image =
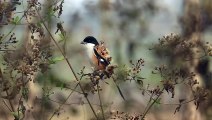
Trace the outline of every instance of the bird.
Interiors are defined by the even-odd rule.
[[[90,62],[94,68],[94,70],[105,70],[108,65],[110,65],[111,59],[111,57],[110,57],[108,49],[105,47],[103,43],[99,43],[96,39],[96,38],[92,36],[88,36],[80,43],[84,45],[85,45],[87,53],[87,55],[89,59]]]
[[[94,70],[97,71],[103,71],[103,73],[108,73],[104,71],[109,71],[115,67],[113,65],[109,66],[112,59],[112,58],[109,53],[109,50],[105,47],[103,42],[99,43],[96,39],[96,38],[92,36],[88,36],[84,38],[84,39],[81,43],[81,44],[85,45],[86,49],[87,49],[87,53],[89,60],[94,67]],[[124,101],[125,99],[125,98],[120,88],[113,79],[114,82],[117,88],[119,93],[123,99]],[[103,75],[104,77],[104,74],[101,74],[101,76]],[[108,70],[107,68],[108,66]],[[109,78],[108,76],[107,78]]]

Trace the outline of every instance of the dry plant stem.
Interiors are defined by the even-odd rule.
[[[161,103],[159,104],[168,105],[172,105],[176,106],[180,105],[187,104],[191,102],[197,100],[195,99],[191,99],[191,100],[183,102],[179,104],[180,103],[170,104],[166,104],[164,103],[165,104]]]
[[[62,35],[65,37],[63,47],[64,54],[66,55],[66,44],[67,42],[66,35]]]
[[[14,25],[11,29],[1,40],[1,42],[9,36],[15,28],[16,28],[17,24],[15,24]],[[25,14],[23,15],[22,16],[18,21],[17,23],[19,22],[24,18]],[[25,12],[24,10],[25,13],[28,12],[29,9],[28,8]],[[8,49],[8,51],[9,51],[9,50]]]
[[[76,91],[71,91],[71,92],[68,96],[63,103],[61,103],[59,107],[55,110],[49,119],[50,120],[51,120],[56,113],[57,112],[60,110],[63,105],[65,105],[66,101],[70,98],[73,93],[74,92]],[[78,85],[79,84],[77,84],[74,89],[76,89]],[[81,76],[80,80],[81,80],[83,76]]]
[[[144,120],[145,117],[146,115],[155,103],[157,102],[158,99],[159,99],[165,88],[163,87],[160,94],[156,97],[156,99],[154,99],[152,98],[153,96],[151,95],[149,102],[148,102],[147,107],[145,109],[144,113],[142,114],[141,120]],[[162,78],[165,78],[165,76],[163,76],[162,71],[160,70],[160,74]],[[151,100],[153,100],[153,102],[151,103]],[[151,103],[151,104],[150,103]],[[150,104],[150,105],[149,105]]]
[[[119,93],[124,101],[126,101],[126,100],[120,88],[116,82],[115,83],[115,78],[113,76],[112,79],[117,88]]]
[[[73,103],[65,103],[63,104],[63,102],[56,101],[51,99],[49,99],[49,101],[60,104],[66,105],[73,105],[74,104],[79,105],[80,103],[79,102]],[[91,105],[99,106],[100,108],[100,105],[96,104],[91,103],[93,104]],[[87,103],[82,103],[85,104],[89,104]]]
[[[68,87],[63,87],[65,88],[73,91],[80,94],[84,94],[81,92],[76,90],[76,87],[72,88]],[[77,85],[75,86],[78,86],[78,82]]]
[[[6,103],[5,104],[8,108],[10,111],[15,112],[14,107],[10,99],[8,99],[10,107],[12,108],[10,110]],[[4,80],[4,76],[3,78],[2,70],[0,68],[0,72],[2,79],[3,82]],[[8,90],[6,90],[6,95],[9,96]],[[5,102],[5,101],[4,100],[4,102]]]
[[[53,113],[49,119],[50,120],[51,120],[56,113],[57,112],[61,109],[61,108],[66,102],[70,97],[74,91],[71,91],[71,92],[62,104],[60,104],[60,105]],[[77,87],[77,86],[76,85],[76,87]]]
[[[148,106],[147,107],[145,112],[144,110],[144,113],[142,115],[141,120],[145,120],[144,119],[146,115],[152,107],[157,101],[160,97],[163,91],[164,91],[164,87],[161,91],[161,93],[155,98],[157,99],[154,99],[152,103]],[[151,103],[151,100],[150,101]]]
[[[47,27],[44,22],[38,11],[36,7],[35,8],[36,10],[39,18],[41,21],[43,25],[49,34],[52,39],[51,39],[57,47],[63,56],[68,65],[72,72],[75,78],[79,83],[77,84],[81,87],[80,88],[82,91],[84,95],[84,96],[86,99],[93,113],[96,118],[97,119],[98,119],[97,115],[95,111],[88,98],[86,95],[85,91],[84,91],[82,86],[75,72],[74,73],[74,69],[73,69],[71,64],[68,59],[65,55],[61,48],[60,48],[58,44]]]
[[[10,99],[8,99],[9,103],[11,107],[11,109],[14,113],[15,112],[14,107]],[[8,91],[7,90],[6,93],[8,97],[9,95]]]
[[[1,51],[16,51],[14,50],[0,50]]]
[[[150,95],[148,94],[150,97],[148,102],[146,106],[149,106],[150,102],[151,104],[152,98],[154,101],[153,97],[153,94]],[[148,110],[146,109],[149,107],[145,107],[144,112]]]
[[[1,42],[9,36],[15,28],[16,26],[15,24],[11,29],[1,40]]]
[[[2,101],[10,112],[13,112],[10,108],[3,99]]]
[[[20,108],[20,102],[22,99],[22,94],[19,100],[19,103],[17,108],[18,116],[19,119],[20,115],[20,111],[19,113],[20,109],[19,106]]]
[[[104,111],[102,102],[100,94],[99,86],[99,82],[97,85],[97,90],[100,104],[102,114],[103,120],[105,120]]]

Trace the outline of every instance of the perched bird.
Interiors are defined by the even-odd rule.
[[[104,76],[105,73],[108,79],[110,77],[109,73],[113,73],[114,66],[112,65],[110,65],[111,59],[110,54],[109,56],[109,52],[102,42],[100,43],[92,36],[88,36],[80,43],[86,46],[87,50],[87,54],[89,58],[90,61],[94,67],[94,69],[98,71],[98,70],[102,70],[103,71],[101,75],[102,76]],[[124,101],[125,99],[122,93],[120,88],[113,79],[114,82],[119,92],[119,93],[123,99]]]
[[[86,46],[87,50],[87,54],[89,58],[90,61],[94,67],[95,70],[105,70],[108,65],[110,64],[111,58],[109,54],[109,52],[103,44],[104,43],[99,44],[99,42],[92,36],[88,36],[80,43]]]

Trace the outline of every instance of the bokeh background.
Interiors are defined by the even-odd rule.
[[[161,84],[161,79],[160,75],[151,74],[156,66],[164,64],[171,68],[183,66],[186,64],[178,64],[186,61],[179,60],[181,54],[169,56],[163,54],[172,54],[172,49],[166,49],[166,52],[159,49],[150,50],[154,45],[158,43],[158,39],[173,33],[191,41],[199,40],[202,42],[212,42],[212,0],[64,0],[62,14],[58,17],[56,13],[48,18],[47,26],[61,47],[64,50],[74,69],[78,73],[85,65],[85,72],[91,72],[93,70],[85,54],[85,50],[80,43],[86,36],[90,35],[95,37],[99,41],[103,41],[110,51],[112,58],[112,64],[119,66],[130,66],[130,60],[136,61],[141,58],[146,62],[139,75],[145,78],[143,87],[153,88]],[[56,109],[67,97],[70,93],[72,88],[76,85],[76,81],[66,62],[54,44],[49,41],[51,38],[45,30],[45,41],[42,41],[43,46],[50,43],[52,55],[54,60],[54,64],[49,64],[48,69],[45,73],[37,72],[34,76],[34,82],[30,81],[29,85],[29,98],[25,105],[27,113],[24,119],[33,120],[45,120],[50,118],[55,111],[55,115],[50,119],[55,120],[63,120],[67,119],[76,120],[82,120],[95,119],[82,94],[75,92],[57,112]],[[144,111],[149,99],[149,95],[143,95],[136,83],[122,80],[116,81],[127,101],[123,101],[113,81],[109,79],[104,81],[99,81],[102,89],[101,94],[106,116],[110,116],[110,111],[120,111],[132,114],[140,114]],[[190,92],[178,85],[175,89],[175,98],[171,98],[169,94],[165,93],[162,97],[162,104],[154,105],[147,115],[145,119],[150,120],[208,120],[212,119],[211,97],[209,97],[207,103],[203,105],[200,109],[196,110],[192,102],[185,106],[180,112],[174,113],[177,106],[172,104],[178,103],[179,99],[185,98],[190,96]],[[4,15],[4,11],[1,12],[0,27],[1,34],[7,34],[12,30],[15,34],[16,38],[18,42],[10,48],[20,52],[27,42],[31,34],[28,28],[28,23],[24,17],[17,25],[11,24]],[[206,57],[195,60],[188,64],[186,70],[197,72],[199,81],[201,86],[205,87],[211,91],[212,79],[212,72],[211,57]],[[39,13],[43,16],[51,14],[52,4],[60,4],[62,0],[40,0],[42,9]],[[83,79],[82,82],[88,91],[88,97],[98,114],[102,113],[99,106],[99,99],[97,94],[92,94],[86,86],[88,79]],[[20,5],[16,5],[16,9],[12,16],[14,19],[18,16],[19,20],[23,15],[23,11],[27,9],[28,2],[24,0],[20,0]],[[4,105],[3,101],[8,102],[8,99],[1,100],[0,119],[5,120],[15,119]],[[62,24],[66,34],[66,40],[62,41],[60,35],[55,34],[58,21]],[[19,97],[16,96],[14,99],[10,100],[16,108]],[[35,22],[40,19],[32,17],[31,22]],[[3,56],[0,62],[4,63]],[[2,56],[8,53],[2,52]],[[43,100],[48,96],[49,100]],[[78,87],[76,90],[81,91]],[[198,69],[204,70],[202,72]],[[3,4],[5,1],[1,1]],[[68,85],[68,88],[64,87]]]

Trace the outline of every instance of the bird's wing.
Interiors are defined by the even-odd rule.
[[[106,66],[107,66],[111,63],[109,61],[105,59],[102,55],[100,55],[96,49],[95,47],[94,49],[94,53],[98,60],[100,62]]]

